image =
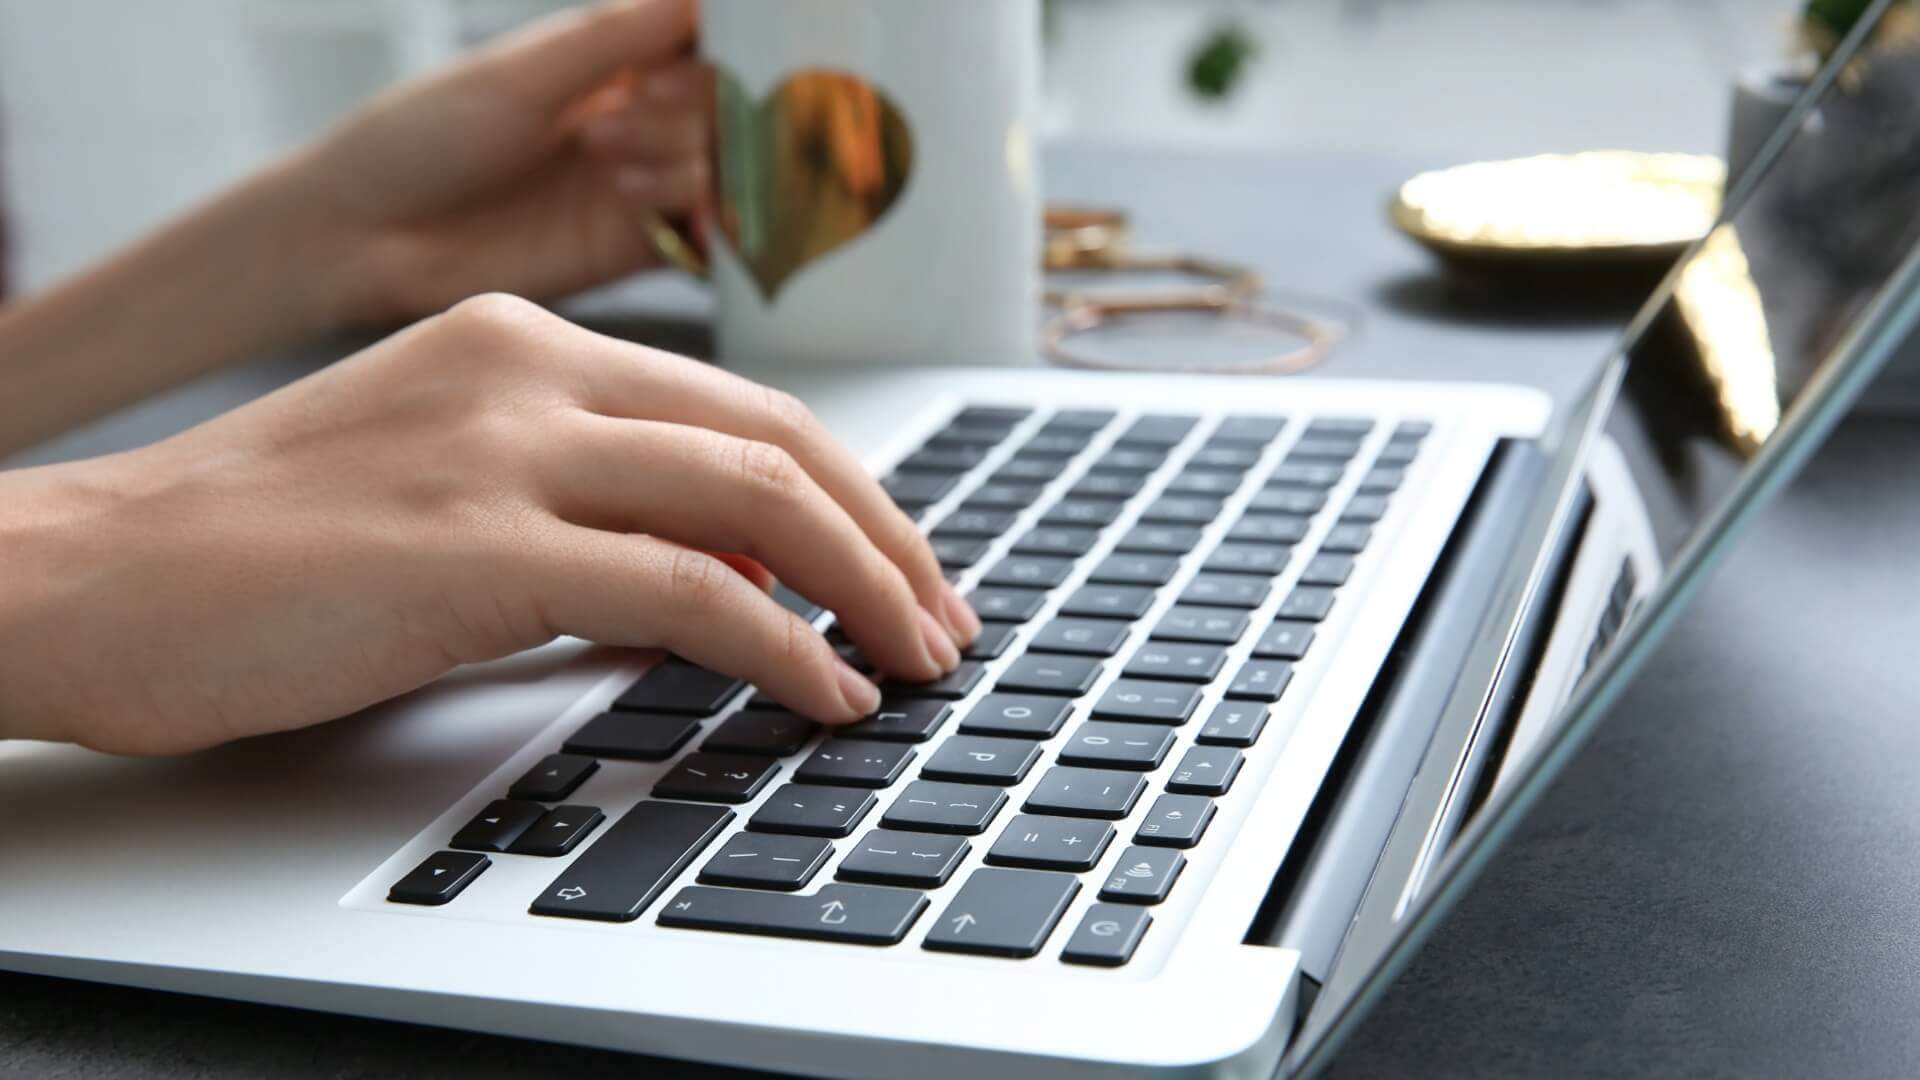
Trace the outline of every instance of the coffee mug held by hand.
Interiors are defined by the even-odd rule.
[[[1033,130],[1038,88],[1038,8],[1036,0],[856,0],[704,0],[701,49],[716,71],[715,212],[702,240],[718,302],[717,345],[723,361],[824,367],[888,364],[1018,364],[1034,360],[1040,213]]]

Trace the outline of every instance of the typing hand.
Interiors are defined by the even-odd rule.
[[[498,290],[536,298],[552,298],[619,278],[655,261],[643,223],[644,211],[678,214],[693,210],[704,198],[713,89],[709,71],[690,57],[695,18],[691,0],[616,0],[551,16],[434,76],[395,88],[354,114],[291,165],[290,186],[313,194],[311,212],[335,234],[327,244],[344,255],[319,267],[343,321],[363,323],[415,319],[480,292]]]
[[[753,683],[800,712],[827,723],[848,721],[873,709],[878,691],[838,658],[822,637],[767,596],[758,565],[834,611],[858,647],[889,675],[924,681],[952,669],[980,623],[945,581],[924,539],[857,463],[797,401],[705,365],[589,333],[521,300],[485,295],[423,322],[329,369],[165,442],[114,457],[1,474],[0,567],[0,736],[64,739],[119,753],[170,753],[338,717],[421,685],[459,664],[501,657],[566,634],[623,646],[657,646]]]

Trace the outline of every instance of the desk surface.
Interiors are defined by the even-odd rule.
[[[1920,1054],[1920,792],[1911,763],[1920,760],[1920,666],[1912,661],[1920,623],[1912,539],[1920,525],[1909,478],[1920,468],[1920,425],[1856,417],[1722,568],[1595,739],[1369,1021],[1335,1070],[1339,1076],[1513,1074],[1912,1075]],[[1424,261],[1374,224],[1384,189],[1407,163],[1201,159],[1126,168],[1116,152],[1077,150],[1048,160],[1053,191],[1141,206],[1140,235],[1261,263],[1282,284],[1364,301],[1369,333],[1333,363],[1340,374],[1502,377],[1562,391],[1603,346],[1620,314],[1610,306],[1531,303],[1508,317],[1499,297],[1456,291],[1426,273]],[[574,1048],[12,975],[0,975],[0,1075],[139,1077],[454,1075],[469,1077],[721,1075],[717,1072]],[[238,401],[305,369],[299,359],[271,363],[191,389],[32,455],[39,460],[131,445]],[[1223,222],[1218,206],[1273,207]]]

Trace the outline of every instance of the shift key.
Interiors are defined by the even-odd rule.
[[[656,801],[639,802],[596,840],[535,900],[530,909],[533,914],[618,922],[633,921],[723,830],[735,813],[723,807]]]

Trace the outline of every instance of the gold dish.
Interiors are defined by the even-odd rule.
[[[1726,170],[1719,158],[1687,154],[1593,151],[1468,164],[1421,174],[1403,183],[1388,209],[1393,225],[1443,257],[1476,261],[1526,262],[1605,259],[1630,261],[1671,259],[1712,227],[1719,211]]]

